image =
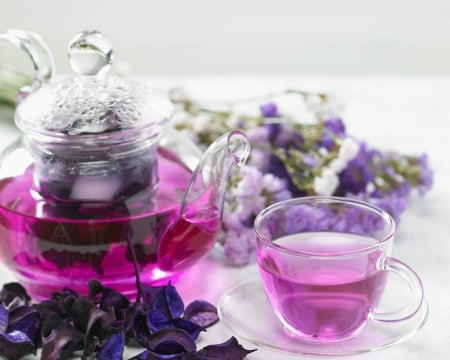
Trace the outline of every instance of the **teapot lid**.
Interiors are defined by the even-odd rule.
[[[167,98],[141,83],[115,76],[106,76],[114,58],[111,44],[105,36],[97,31],[84,31],[73,38],[69,44],[68,53],[71,66],[76,75],[62,77],[55,81],[36,81],[31,90],[19,103],[15,114],[18,127],[25,131],[33,131],[47,133],[57,133],[69,135],[96,134],[117,130],[144,127],[154,135],[158,135],[163,124],[167,122],[173,111],[173,106]]]

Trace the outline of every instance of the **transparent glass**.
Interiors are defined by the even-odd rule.
[[[369,204],[356,200],[332,197],[307,197],[280,202],[262,211],[255,220],[257,258],[262,283],[272,309],[287,331],[304,340],[316,342],[336,342],[354,338],[361,334],[369,321],[390,322],[401,322],[413,317],[421,308],[423,301],[423,289],[420,278],[409,266],[390,256],[396,227],[393,219],[384,211]],[[401,308],[385,313],[377,308],[383,296],[389,273],[400,275],[410,289]]]
[[[152,91],[142,84],[122,78],[105,76],[113,59],[112,46],[102,34],[96,31],[85,31],[74,37],[69,44],[69,57],[75,76],[51,80],[54,69],[52,56],[42,39],[34,33],[16,30],[0,35],[0,42],[6,41],[23,49],[34,64],[36,75],[34,84],[20,93],[14,120],[24,136],[5,150],[0,159],[0,260],[13,270],[34,297],[43,298],[66,287],[86,294],[88,280],[95,279],[132,297],[136,292],[136,272],[144,283],[158,284],[173,280],[208,253],[220,232],[224,194],[231,167],[245,163],[250,151],[249,142],[243,132],[233,131],[216,140],[199,159],[188,140],[166,129],[173,107],[167,98]],[[160,138],[166,138],[165,143],[177,142],[177,146],[162,149],[159,144]]]
[[[243,133],[234,131],[221,137],[209,147],[193,173],[166,150],[152,154],[146,147],[126,142],[110,149],[113,153],[125,163],[113,177],[109,170],[107,177],[95,172],[99,168],[87,166],[85,171],[56,183],[53,172],[46,183],[46,171],[56,171],[53,164],[40,164],[30,150],[29,141],[26,137],[10,146],[2,155],[0,165],[0,260],[12,270],[35,298],[47,297],[53,292],[68,287],[84,294],[87,290],[87,281],[98,278],[105,286],[115,288],[131,296],[136,294],[135,262],[142,282],[148,284],[160,284],[173,280],[207,254],[214,244],[221,229],[221,218],[225,186],[231,167],[244,163],[249,153],[249,142]],[[148,178],[158,173],[159,184],[155,189],[152,182],[143,182],[143,173],[148,174]],[[62,192],[72,193],[70,202],[58,195]],[[115,154],[118,148],[127,149],[131,145],[133,150]],[[54,153],[61,157],[65,150],[62,148]],[[73,162],[78,169],[85,161]]]

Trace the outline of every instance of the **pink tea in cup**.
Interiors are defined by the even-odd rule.
[[[259,256],[260,272],[268,295],[274,305],[274,311],[282,318],[285,326],[293,332],[316,339],[338,340],[351,337],[363,327],[371,310],[377,305],[381,297],[386,281],[386,272],[377,270],[375,261],[378,257],[376,253],[369,253],[364,256],[334,261],[330,259],[321,264],[317,261],[307,261],[302,264],[287,260],[275,250],[268,249]],[[332,257],[334,253],[339,253],[356,250],[358,246],[364,247],[376,243],[373,239],[357,235],[326,232],[318,232],[292,235],[277,239],[275,244],[297,251],[305,251]]]
[[[264,289],[273,311],[289,334],[307,341],[340,341],[356,337],[363,331],[367,322],[372,320],[392,322],[405,320],[417,312],[423,301],[423,292],[421,281],[412,269],[398,260],[390,257],[395,227],[393,220],[386,212],[371,205],[360,201],[335,197],[317,197],[292,199],[272,205],[261,212],[255,220],[258,265]],[[385,313],[377,310],[385,288],[389,272],[398,273],[410,287],[410,295],[401,310]]]

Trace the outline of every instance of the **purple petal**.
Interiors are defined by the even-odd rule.
[[[278,117],[280,116],[278,112],[278,109],[276,104],[272,102],[268,102],[270,103],[261,104],[260,109],[262,116],[269,118]]]
[[[28,354],[35,353],[35,346],[31,339],[25,334],[19,331],[14,331],[8,334],[4,333],[0,333],[0,348],[1,352],[7,359],[12,360],[20,359],[21,358]]]
[[[153,309],[164,312],[170,316],[173,319],[180,317],[183,313],[184,309],[184,305],[183,301],[175,288],[170,283],[159,291],[155,297],[153,304]]]
[[[327,120],[326,120],[324,124],[326,129],[330,131],[334,134],[340,137],[344,137],[346,133],[345,125],[344,124],[341,118],[332,118]]]
[[[196,346],[195,342],[192,338],[186,331],[179,329],[165,329],[160,331],[153,334],[149,340],[147,345],[152,351],[157,352],[158,347],[160,346],[159,350],[169,351],[171,347],[174,351],[175,350],[183,349],[183,352],[192,352],[196,350]],[[169,353],[174,355],[174,352]]]
[[[112,289],[104,289],[103,295],[100,306],[101,309],[107,311],[113,309],[116,316],[119,311],[128,307],[130,303],[129,299],[122,294]]]
[[[50,317],[45,319],[43,323],[41,331],[42,337],[42,346],[41,359],[52,360],[66,359],[77,349],[79,349],[83,341],[83,337],[80,332],[73,327],[68,320],[55,316]]]
[[[8,311],[4,305],[2,304],[0,304],[0,332],[4,332],[7,330],[9,321],[9,315]]]
[[[86,336],[90,335],[90,332],[96,322],[101,321],[103,325],[112,323],[114,320],[112,314],[97,308],[90,300],[83,298],[77,298],[70,309],[70,314],[73,319],[74,326],[79,330],[87,334]],[[100,326],[99,329],[103,328],[103,326]]]
[[[72,334],[69,332],[62,332],[64,331],[54,329],[50,334],[50,335],[44,338],[43,339],[41,358],[48,360],[57,360],[62,358],[66,358],[62,354],[70,355],[77,346],[74,346],[73,341]],[[68,351],[66,350],[71,349]]]
[[[146,350],[141,353],[129,359],[130,360],[186,360],[186,357],[182,354],[178,354],[172,355],[174,354],[165,355],[161,354],[157,354],[150,350]],[[192,358],[192,360],[196,360],[198,358]]]
[[[141,284],[141,289],[143,297],[143,305],[149,307],[153,304],[154,300],[159,292],[165,287],[163,286],[150,286]]]
[[[174,319],[172,323],[173,324],[175,328],[181,329],[185,331],[190,334],[190,335],[195,341],[198,337],[200,332],[205,330],[203,327],[191,321],[181,318],[177,319]]]
[[[177,357],[178,355],[182,355],[186,353],[186,350],[183,345],[181,345],[178,341],[166,340],[168,341],[163,341],[159,343],[153,351],[156,355],[157,353],[159,357],[168,358],[166,357],[172,358],[173,356]]]
[[[148,327],[151,331],[156,332],[160,330],[168,328],[170,325],[170,319],[166,313],[161,311],[155,310],[147,312],[146,322]]]
[[[119,331],[110,335],[107,341],[97,354],[96,357],[97,360],[120,360],[122,359],[125,343],[125,335],[123,331]]]
[[[229,340],[221,344],[207,346],[198,352],[198,358],[201,359],[206,358],[204,359],[213,360],[215,359],[220,360],[241,360],[245,358],[249,354],[257,350],[256,349],[250,350],[246,349],[240,345],[235,337],[231,337]]]
[[[28,305],[31,300],[30,296],[27,293],[24,287],[20,284],[15,282],[4,284],[2,289],[0,293],[0,302],[3,303],[10,311],[13,308],[24,305]]]
[[[40,317],[38,312],[34,308],[27,306],[23,306],[16,309],[10,313],[9,328],[11,330],[16,330],[25,333],[33,342],[37,335],[40,325]]]
[[[212,304],[206,301],[200,300],[196,300],[189,304],[186,308],[184,312],[183,318],[199,325],[200,326],[205,328],[214,324],[219,320],[217,312],[217,308]]]
[[[146,314],[140,311],[139,311],[134,314],[130,324],[130,331],[134,337],[137,342],[144,345],[147,344],[148,340],[151,336],[151,334],[147,324]]]
[[[113,308],[115,313],[122,309],[127,308],[130,303],[129,299],[119,292],[111,288],[104,287],[98,280],[91,280],[88,285],[89,287],[89,291],[88,298],[96,303],[100,303],[100,308],[106,311]]]
[[[96,280],[91,280],[90,282],[89,280],[88,287],[89,291],[88,292],[88,298],[94,301],[98,298],[97,297],[102,295],[104,288],[100,281]]]

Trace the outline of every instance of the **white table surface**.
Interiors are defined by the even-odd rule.
[[[450,167],[448,158],[450,143],[450,77],[397,77],[393,76],[379,77],[291,77],[243,76],[144,77],[149,84],[161,88],[169,88],[173,86],[184,86],[196,98],[221,99],[260,95],[288,88],[327,91],[334,93],[345,105],[343,117],[349,133],[368,142],[371,146],[386,150],[390,149],[411,154],[427,153],[435,173],[433,190],[424,198],[413,197],[399,226],[394,246],[394,256],[403,260],[415,269],[422,278],[430,311],[429,319],[422,330],[406,342],[383,350],[345,357],[358,360],[381,359],[449,359],[450,351]],[[177,287],[186,300],[197,298],[217,303],[222,291],[257,272],[254,266],[235,268],[226,266],[217,250],[189,272]],[[201,336],[199,346],[224,341],[234,334],[219,322]],[[298,355],[294,356],[259,348],[257,352],[248,356],[248,360],[311,358]],[[4,147],[18,135],[15,129],[0,123],[0,147]],[[0,267],[1,283],[12,281],[15,277],[4,268]],[[249,349],[256,346],[238,336],[239,341]]]

